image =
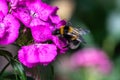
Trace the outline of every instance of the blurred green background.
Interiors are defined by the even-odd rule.
[[[47,0],[42,0],[54,5],[59,6],[59,8],[61,12],[58,11],[58,13],[61,17],[62,14],[62,19],[67,19],[67,21],[69,21],[74,25],[78,27],[84,27],[90,30],[90,34],[89,34],[85,36],[85,40],[87,41],[87,45],[85,46],[96,46],[101,48],[105,50],[111,58],[118,57],[120,57],[116,55],[119,55],[120,51],[119,49],[120,47],[120,0],[51,0],[50,2]],[[71,11],[69,10],[70,8],[71,10]],[[66,14],[67,12],[67,16]]]
[[[76,71],[72,71],[71,73],[64,75],[65,76],[69,77],[69,79],[65,77],[66,78],[62,80],[65,80],[102,80],[120,80],[119,74],[120,74],[120,37],[120,0],[53,0],[49,3],[53,5],[59,6],[60,9],[60,13],[58,10],[58,14],[61,16],[62,14],[62,19],[66,19],[66,20],[71,22],[75,27],[84,27],[91,31],[90,32],[90,33],[84,36],[83,36],[85,40],[88,43],[83,47],[96,47],[101,49],[106,52],[106,54],[109,58],[113,64],[113,68],[111,73],[110,74],[105,76],[101,75],[98,73],[94,72],[94,70],[81,69]],[[70,51],[70,53],[74,54],[75,53]],[[59,64],[59,61],[58,62]],[[57,68],[58,70],[58,67]],[[91,78],[92,77],[94,78]]]

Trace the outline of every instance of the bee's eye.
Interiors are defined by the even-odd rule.
[[[59,34],[59,30],[57,30],[56,33]]]
[[[59,34],[59,30],[56,30],[51,33],[54,35],[55,35]]]
[[[69,30],[64,30],[65,33],[69,32],[67,31]]]

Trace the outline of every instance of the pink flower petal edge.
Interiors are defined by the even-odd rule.
[[[96,67],[101,71],[104,73],[109,73],[110,72],[112,68],[112,64],[105,52],[103,50],[96,48],[86,48],[82,50],[81,50],[76,53],[72,55],[71,59],[71,63],[74,67],[77,66],[75,67],[79,66],[88,67],[92,66]]]
[[[15,19],[13,15],[9,14],[8,15],[7,14],[3,20],[3,24],[4,26],[3,27],[5,28],[4,32],[3,36],[4,35],[1,39],[0,37],[0,44],[5,45],[12,43],[18,38],[20,25],[18,21]]]
[[[48,64],[54,60],[57,54],[57,49],[55,45],[51,44],[32,44],[34,45],[23,46],[18,52],[18,57],[19,61],[25,65],[26,66],[30,68],[35,66],[39,64],[47,65]]]

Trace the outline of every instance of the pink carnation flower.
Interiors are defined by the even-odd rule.
[[[71,60],[70,60],[73,66],[76,67],[74,66],[78,67],[76,66],[89,67],[96,67],[101,71],[105,73],[107,73],[111,71],[111,67],[112,67],[110,60],[109,61],[108,57],[105,52],[99,49],[95,48],[87,48],[85,49],[84,49],[80,51],[79,51],[76,53],[72,55]]]
[[[15,8],[12,8],[11,13],[27,27],[30,28],[33,39],[36,44],[25,46],[22,47],[19,51],[18,57],[19,57],[20,62],[24,64],[24,65],[28,67],[32,67],[38,64],[47,64],[54,60],[54,59],[58,52],[59,53],[66,53],[64,52],[68,49],[67,48],[63,48],[67,45],[66,40],[59,39],[57,36],[53,35],[52,36],[52,32],[56,29],[60,28],[61,25],[65,25],[66,23],[63,19],[62,21],[58,15],[56,15],[56,11],[59,9],[56,7],[54,7],[42,2],[41,0],[15,0],[15,2],[11,0],[8,0],[13,4],[10,6]],[[46,44],[47,41],[51,41],[52,43],[50,44]]]
[[[54,36],[56,35],[52,35],[52,33],[55,29],[60,28],[61,25],[65,25],[66,23],[63,19],[62,21],[58,15],[56,15],[56,12],[58,8],[56,7],[54,7],[42,2],[43,1],[37,0],[18,0],[18,4],[17,2],[18,5],[16,5],[16,9],[12,10],[12,14],[23,23],[23,24],[31,29],[31,31],[34,41],[38,43],[43,42],[49,41],[50,40],[59,48],[59,52],[62,53],[63,53],[68,49],[64,48],[66,49],[62,48],[65,47],[66,43],[65,39],[64,41],[63,41],[56,37]]]
[[[2,22],[0,22],[0,32],[1,30],[0,35],[0,44],[2,45],[6,45],[14,42],[17,38],[19,34],[19,29],[20,25],[18,21],[14,18],[15,17],[10,14],[9,14],[5,16]]]
[[[9,14],[8,13],[8,8],[6,0],[0,0],[0,44],[2,45],[6,45],[14,42],[17,38],[18,37],[20,24],[19,23],[14,17],[13,15]]]
[[[24,24],[25,26],[30,28],[31,30],[32,35],[36,43],[36,41],[38,42],[42,42],[46,41],[50,39],[50,36],[52,39],[52,31],[56,29],[56,28],[60,28],[61,25],[65,25],[66,23],[63,19],[62,21],[58,15],[56,15],[57,8],[58,9],[57,7],[53,7],[47,4],[42,2],[39,0],[20,0],[22,1],[18,1],[18,5],[16,5],[16,9],[12,10],[12,14]],[[44,34],[41,34],[42,33]]]
[[[44,26],[48,26],[48,27],[50,26],[54,27],[58,26],[56,25],[59,24],[61,20],[59,16],[57,15],[56,14],[56,13],[58,9],[57,7],[54,7],[42,2],[43,1],[37,0],[14,0],[17,1],[16,9],[12,10],[12,14],[14,15],[23,23],[28,27],[32,27],[40,25]],[[37,20],[37,22],[34,21]],[[47,25],[49,24],[49,26]]]
[[[18,52],[18,57],[21,63],[22,63],[26,66],[30,68],[37,65],[38,64],[46,64],[44,65],[48,64],[54,60],[57,54],[57,49],[55,45],[51,44],[32,44],[34,45],[23,46]]]

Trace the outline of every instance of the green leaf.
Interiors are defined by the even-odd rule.
[[[22,80],[26,80],[27,79],[25,74],[23,66],[22,66],[16,58],[18,56],[13,57],[12,54],[7,51],[1,50],[0,51],[0,56],[1,56],[5,57],[8,61],[9,63],[4,67],[0,73],[0,76],[2,76],[6,68],[11,64],[14,70],[14,73],[16,77],[16,80],[19,80],[17,79]],[[19,77],[19,78],[18,79],[18,77]]]
[[[19,76],[17,75],[16,74],[7,72],[6,74],[5,72],[2,76],[1,78],[0,76],[0,80],[16,80],[16,76]],[[20,80],[20,79],[19,78],[19,80]]]
[[[10,62],[10,57],[13,57],[12,54],[7,51],[1,50],[0,51],[0,56],[3,56],[6,60],[7,58],[8,62]],[[0,74],[1,77],[2,75],[7,67],[8,67],[10,63],[8,63],[1,71]]]
[[[11,64],[16,74],[19,76],[20,80],[26,80],[27,79],[25,73],[23,66],[20,64],[22,63],[20,63],[15,59],[13,59],[15,58],[11,59]]]

